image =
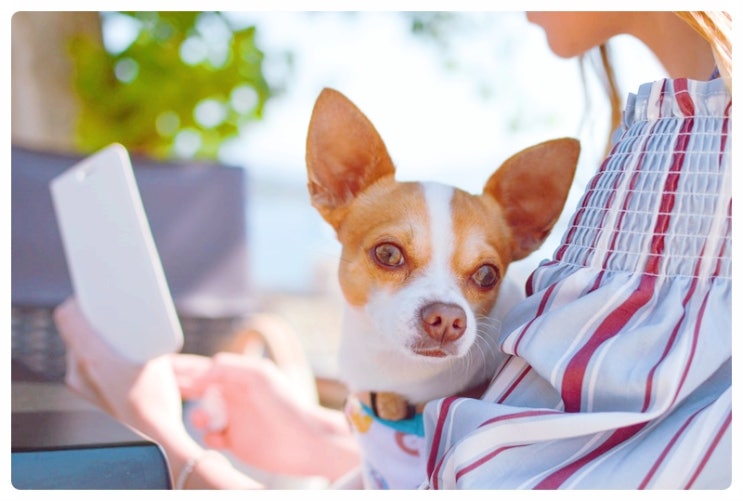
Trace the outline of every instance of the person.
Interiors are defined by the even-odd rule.
[[[296,476],[318,476],[333,480],[340,478],[359,461],[358,449],[342,414],[336,411],[314,404],[298,392],[289,375],[269,359],[226,352],[210,357],[186,354],[165,355],[141,365],[132,364],[113,351],[93,330],[73,296],[55,309],[54,319],[67,348],[68,358],[66,380],[68,386],[121,421],[131,426],[158,443],[166,454],[175,487],[194,489],[261,488],[261,484],[243,473],[224,456],[213,451],[217,449],[229,450],[238,459],[260,470]],[[194,426],[203,432],[202,439],[210,449],[205,449],[185,427],[182,400],[201,399],[210,386],[219,385],[227,423],[218,430],[209,430],[209,411],[196,409],[193,413]]]
[[[578,55],[620,33],[633,34],[651,49],[672,77],[646,84],[630,95],[608,155],[590,182],[552,259],[541,264],[527,280],[527,298],[508,313],[499,346],[512,357],[502,366],[482,400],[448,398],[431,405],[424,416],[429,447],[427,488],[638,488],[727,488],[731,481],[731,287],[731,128],[730,48],[704,39],[717,40],[729,19],[723,14],[648,12],[532,13],[527,17],[544,29],[551,49],[560,56]]]
[[[426,488],[605,488],[727,488],[732,481],[731,354],[731,141],[732,73],[730,16],[724,13],[620,12],[530,12],[527,19],[543,28],[552,52],[562,57],[577,57],[621,34],[630,34],[646,44],[668,71],[669,78],[643,85],[629,97],[608,154],[590,183],[553,258],[541,264],[527,280],[527,298],[506,317],[499,345],[508,356],[481,399],[450,397],[430,402],[424,410],[427,450]],[[296,398],[281,372],[268,361],[224,354],[208,358],[183,355],[162,357],[137,368],[126,363],[98,341],[73,299],[58,307],[56,321],[71,357],[68,383],[114,415],[161,443],[181,487],[260,487],[220,456],[195,443],[182,426],[181,398],[199,397],[207,385],[220,385],[227,409],[227,427],[204,436],[208,446],[227,449],[243,460],[273,472],[322,475],[334,481],[358,464],[358,453],[340,413]],[[611,82],[609,58],[602,58]]]

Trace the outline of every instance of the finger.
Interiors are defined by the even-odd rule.
[[[216,432],[210,432],[212,433],[207,433],[203,436],[203,440],[206,445],[211,448],[218,449],[223,449],[228,448],[228,441],[224,433]]]
[[[169,357],[169,358],[176,381],[182,396],[185,400],[199,398],[203,392],[206,385],[203,378],[213,364],[210,358],[198,355],[184,354],[176,354]]]
[[[186,375],[196,372],[202,372],[208,369],[211,364],[211,358],[202,355],[178,353],[170,355],[170,358],[175,374],[182,373]]]
[[[227,406],[219,386],[209,386],[205,391],[199,405],[208,415],[208,427],[209,431],[220,431],[226,428],[227,424]]]
[[[220,396],[215,398],[213,395],[219,391],[216,387],[210,387],[205,393],[205,397],[194,404],[196,405],[190,407],[188,414],[188,420],[194,427],[202,431],[209,432],[214,432],[223,431],[227,425],[227,411],[224,403]]]
[[[208,413],[203,409],[199,407],[195,407],[189,414],[189,419],[191,423],[196,429],[201,430],[205,430],[208,428],[210,419]]]
[[[174,370],[183,397],[187,399],[200,398],[209,386],[215,385],[222,386],[231,385],[240,388],[246,385],[255,384],[255,377],[262,377],[262,370],[255,364],[259,364],[263,361],[241,355],[222,352],[209,358],[197,356],[177,355],[171,358],[174,364]]]

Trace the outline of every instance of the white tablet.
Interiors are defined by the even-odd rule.
[[[85,159],[52,180],[50,188],[74,292],[84,314],[95,330],[126,358],[139,364],[162,354],[176,352],[182,347],[183,335],[138,190],[127,151],[122,145],[114,144]]]

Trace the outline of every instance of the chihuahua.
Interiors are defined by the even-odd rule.
[[[474,195],[448,185],[431,182],[397,182],[395,168],[382,139],[370,121],[351,101],[335,90],[325,88],[317,98],[309,125],[306,156],[310,200],[324,220],[332,226],[342,246],[338,276],[345,303],[339,352],[339,376],[351,392],[345,410],[361,443],[363,487],[414,488],[424,481],[422,408],[430,400],[455,395],[479,398],[505,356],[497,346],[501,317],[520,295],[505,291],[503,283],[509,264],[529,255],[542,244],[562,211],[574,175],[580,148],[577,140],[566,138],[549,141],[531,147],[509,158],[485,183],[482,195]]]

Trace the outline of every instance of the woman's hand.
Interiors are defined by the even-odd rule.
[[[121,421],[158,441],[165,435],[186,434],[182,419],[182,404],[169,356],[162,356],[141,365],[133,363],[121,356],[96,333],[87,321],[75,299],[70,298],[55,309],[54,320],[67,349],[67,368],[66,383],[73,389]]]
[[[189,462],[198,459],[186,480],[185,488],[258,488],[259,484],[232,467],[226,459],[215,456],[204,456],[204,450],[188,433],[182,421],[182,402],[169,354],[140,365],[131,362],[121,356],[104,341],[91,327],[74,299],[69,299],[54,310],[54,320],[67,349],[67,369],[66,382],[70,387],[113,416],[151,438],[165,450],[173,479],[179,478],[188,467]]]
[[[204,452],[189,435],[183,423],[182,399],[200,399],[209,388],[218,392],[224,404],[224,426],[217,430],[208,430],[209,418],[206,412],[196,412],[193,417],[195,426],[206,430],[204,440],[209,447],[229,450],[244,462],[269,472],[291,475],[319,475],[334,480],[356,466],[359,462],[357,447],[342,414],[309,401],[293,381],[271,361],[256,357],[226,353],[210,358],[193,355],[166,355],[140,365],[128,361],[111,348],[91,327],[74,299],[69,299],[55,310],[55,322],[66,345],[68,357],[67,384],[116,418],[145,434],[165,448],[175,475],[183,469],[188,460]],[[256,485],[233,470],[223,475],[227,468],[199,471],[193,480],[212,486]],[[203,464],[202,469],[213,465]]]
[[[196,408],[192,415],[193,425],[204,431],[204,441],[208,446],[229,450],[244,462],[269,472],[293,475],[319,475],[334,479],[359,464],[357,447],[341,412],[324,408],[316,403],[308,403],[289,377],[272,362],[265,359],[229,353],[220,353],[211,358],[188,355],[173,356],[172,362],[184,399],[201,399],[207,391],[217,389],[223,404],[224,421],[219,429],[210,429],[210,416],[208,410]]]

